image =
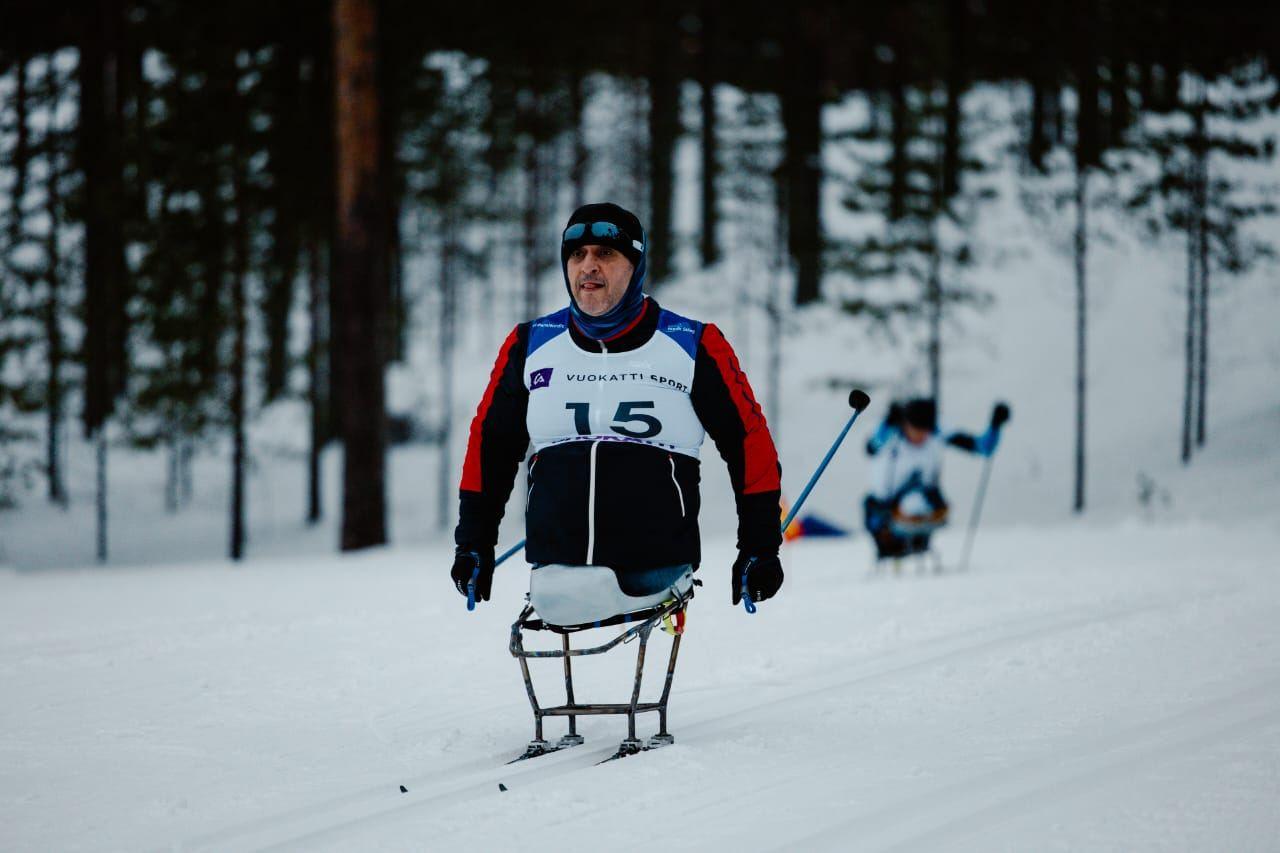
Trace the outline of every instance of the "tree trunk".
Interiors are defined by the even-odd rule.
[[[243,558],[247,535],[246,530],[245,484],[247,456],[246,418],[247,400],[247,286],[249,239],[248,205],[244,158],[241,138],[237,138],[232,155],[232,167],[236,209],[233,235],[232,290],[232,325],[233,339],[230,411],[232,434],[232,477],[229,557],[236,562]]]
[[[673,247],[673,160],[675,144],[680,130],[679,113],[679,81],[674,77],[669,58],[663,50],[654,50],[649,78],[650,107],[649,112],[649,164],[651,215],[648,231],[648,280],[654,285],[659,285],[669,277],[672,271]],[[654,39],[657,44],[665,44],[665,33],[663,38]]]
[[[179,509],[180,454],[179,443],[176,435],[171,434],[165,441],[165,450],[167,454],[166,474],[164,492],[164,506],[167,514],[175,514]]]
[[[335,0],[334,11],[338,200],[337,274],[333,282],[341,309],[334,317],[341,365],[341,397],[334,401],[344,441],[344,482],[341,545],[344,552],[387,543],[385,477],[386,428],[384,372],[387,341],[381,339],[390,282],[385,165],[382,161],[378,91],[377,10],[375,0]]]
[[[948,44],[944,137],[941,168],[942,172],[942,197],[948,199],[959,193],[960,183],[962,134],[962,118],[961,103],[967,83],[967,57],[965,52],[967,33],[967,0],[947,0]]]
[[[1195,118],[1195,135],[1197,144],[1196,183],[1197,197],[1196,212],[1197,226],[1199,338],[1197,346],[1198,351],[1196,433],[1196,445],[1203,448],[1206,439],[1208,348],[1210,262],[1209,251],[1209,153],[1206,135],[1206,109],[1204,85],[1202,81],[1200,101]]]
[[[449,206],[444,210],[440,264],[440,291],[441,295],[439,357],[441,385],[440,389],[439,454],[437,512],[437,528],[442,531],[447,530],[454,513],[454,474],[451,467],[451,445],[453,413],[453,394],[457,285],[454,279],[454,258],[457,251],[457,233],[456,212]]]
[[[906,216],[906,200],[908,185],[908,152],[910,115],[907,100],[906,86],[900,78],[899,59],[894,59],[895,72],[890,91],[891,114],[890,119],[891,144],[890,149],[890,176],[888,218],[890,222],[898,222]]]
[[[1050,147],[1049,140],[1047,100],[1050,96],[1050,91],[1039,80],[1033,80],[1031,84],[1032,104],[1027,149],[1028,163],[1039,172],[1045,172],[1045,159]]]
[[[575,63],[568,84],[570,99],[571,118],[570,141],[570,175],[573,192],[573,205],[575,209],[585,204],[587,167],[589,160],[589,153],[586,146],[585,121],[585,82],[581,66]]]
[[[821,197],[822,169],[821,154],[822,132],[821,122],[823,70],[821,48],[810,32],[817,24],[814,10],[803,6],[794,12],[786,47],[787,71],[783,83],[782,112],[785,135],[784,171],[787,183],[785,194],[788,247],[795,266],[795,303],[800,306],[820,299],[822,270]]]
[[[93,436],[113,411],[115,400],[124,390],[126,364],[126,291],[123,222],[123,186],[118,81],[120,31],[122,23],[120,0],[99,0],[84,22],[78,70],[80,95],[78,131],[78,160],[83,173],[85,324],[83,348],[86,366],[83,416],[86,434]]]
[[[938,231],[936,218],[930,222],[931,238],[931,252],[929,257],[928,286],[927,302],[928,306],[929,337],[927,348],[930,388],[930,395],[935,402],[935,407],[941,408],[941,337],[943,302],[943,296],[941,280],[941,250],[938,244]]]
[[[108,448],[107,441],[107,424],[102,422],[90,437],[96,445],[96,554],[98,562],[105,564],[108,558],[108,508],[107,475]]]
[[[328,348],[328,326],[324,309],[328,305],[323,280],[324,263],[319,241],[313,233],[308,236],[307,256],[308,260],[308,305],[310,336],[307,357],[308,385],[308,398],[310,414],[310,429],[308,453],[308,471],[306,523],[310,525],[318,523],[322,517],[322,450],[329,432],[326,423],[328,415],[326,397],[329,386],[326,372],[323,368],[324,355]]]
[[[50,137],[46,139],[48,172],[46,187],[46,212],[49,222],[46,236],[47,292],[45,307],[45,325],[47,370],[46,404],[47,414],[47,471],[50,502],[66,508],[68,502],[61,462],[61,433],[64,414],[64,393],[62,371],[65,351],[61,322],[61,278],[62,256],[60,244],[62,201],[60,184],[62,171],[51,130]],[[58,106],[58,97],[55,89],[52,109],[56,113]],[[55,71],[48,69],[46,73],[52,78]]]
[[[1085,504],[1086,447],[1086,375],[1087,287],[1087,192],[1088,166],[1077,166],[1076,193],[1077,223],[1075,235],[1076,311],[1076,422],[1075,477],[1073,509],[1077,514],[1083,512]]]
[[[1195,351],[1197,312],[1196,308],[1197,290],[1197,240],[1193,213],[1189,202],[1188,207],[1187,236],[1187,317],[1184,346],[1185,354],[1183,415],[1181,449],[1181,462],[1185,465],[1190,462],[1192,449],[1195,378]],[[1193,183],[1195,176],[1190,176]]]
[[[179,464],[180,468],[180,497],[181,505],[185,507],[190,506],[193,500],[194,494],[193,459],[194,455],[194,447],[190,437],[181,437],[180,444]]]
[[[714,71],[715,26],[716,22],[712,0],[704,0],[702,12],[702,53],[700,66],[701,104],[701,256],[703,266],[711,266],[719,260],[720,252],[717,233],[719,220],[718,199],[716,184],[719,171],[717,133],[717,114]]]
[[[523,320],[532,320],[540,315],[539,280],[541,250],[538,227],[541,221],[542,187],[539,150],[536,139],[532,135],[526,141],[524,160],[525,193],[522,214],[522,236],[524,260],[524,295]],[[540,97],[534,103],[540,108]]]
[[[28,113],[29,101],[27,83],[27,73],[28,57],[22,52],[15,61],[14,121],[15,139],[11,162],[14,176],[10,195],[11,217],[9,221],[9,248],[15,248],[23,239],[23,202],[26,194],[28,170],[31,149],[30,144]],[[53,74],[52,68],[47,73]]]

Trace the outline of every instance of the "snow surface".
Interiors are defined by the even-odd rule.
[[[519,765],[504,766],[532,734],[531,716],[505,638],[527,578],[522,568],[500,570],[493,601],[469,615],[457,594],[442,594],[443,548],[389,551],[344,559],[258,560],[245,569],[222,565],[1,575],[0,846],[6,849],[352,850],[643,849],[1267,850],[1280,845],[1280,572],[1280,529],[1271,521],[1232,526],[1203,524],[1027,527],[984,532],[975,566],[966,574],[870,573],[862,542],[804,542],[788,547],[785,593],[752,617],[727,603],[728,543],[710,548],[670,701],[675,747],[596,767],[625,733],[620,718],[584,720],[585,746]],[[578,667],[578,699],[618,702],[628,691],[629,646]],[[558,664],[544,661],[533,673],[549,700],[561,697]],[[654,641],[650,678],[665,659],[666,637]],[[953,532],[940,544],[954,554],[960,536]]]

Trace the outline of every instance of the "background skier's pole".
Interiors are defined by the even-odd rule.
[[[973,542],[979,522],[987,488],[994,456],[994,451],[985,458],[983,471],[975,498],[974,508],[971,515],[959,570],[963,572],[967,570]],[[990,429],[998,431],[1010,417],[1009,407],[1005,403],[1000,403],[994,409]]]
[[[784,534],[787,528],[797,515],[801,507],[824,472],[836,452],[856,420],[869,404],[870,398],[864,391],[856,389],[850,392],[848,402],[853,412],[808,482],[797,500],[781,524],[781,529]],[[744,569],[741,580],[742,598],[744,609],[749,613],[756,612],[755,604],[749,595],[746,588],[747,577],[752,561],[749,560]]]

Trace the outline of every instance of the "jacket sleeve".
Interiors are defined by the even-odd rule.
[[[510,333],[501,347],[485,391],[471,425],[461,479],[459,520],[455,533],[455,544],[473,547],[492,547],[496,545],[500,525],[519,465],[523,459],[529,442],[526,421],[528,394],[523,378],[528,332],[528,324],[520,324]]]
[[[959,431],[955,431],[944,434],[944,442],[948,445],[972,453],[978,453],[978,441],[976,437],[971,434]]]
[[[776,554],[781,543],[780,468],[776,449],[762,411],[730,345],[716,326],[709,324],[704,327],[697,349],[691,397],[695,412],[727,465],[735,497],[738,519],[738,550],[757,556]]]

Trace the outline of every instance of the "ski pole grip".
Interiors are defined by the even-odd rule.
[[[478,564],[473,570],[470,580],[467,585],[467,611],[474,611],[476,606],[476,585],[480,572]]]
[[[867,408],[870,402],[869,394],[860,389],[855,389],[850,392],[849,399],[849,403],[850,407],[860,412]]]
[[[749,570],[756,560],[756,557],[750,557],[744,567],[740,582],[741,596],[745,611],[749,614],[753,614],[757,612],[757,608],[753,600],[748,591],[748,578]]]

